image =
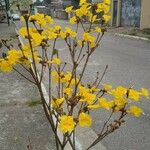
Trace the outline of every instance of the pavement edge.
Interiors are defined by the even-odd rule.
[[[134,39],[146,41],[150,41],[150,39],[142,37],[130,35],[125,34],[115,33],[114,35],[122,37],[125,37]]]

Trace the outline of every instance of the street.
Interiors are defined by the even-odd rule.
[[[104,36],[101,42],[100,46],[95,52],[91,58],[86,71],[86,76],[83,80],[89,82],[93,81],[97,71],[103,73],[105,67],[108,63],[108,69],[106,74],[101,83],[108,83],[113,85],[114,87],[120,85],[128,87],[134,86],[135,90],[144,87],[150,89],[150,42],[146,42],[141,40],[137,40],[115,36],[111,33],[107,32]],[[150,135],[150,100],[145,100],[138,104],[143,108],[144,114],[139,118],[135,118],[131,116],[126,117],[126,122],[117,132],[113,133],[103,140],[102,143],[106,148],[108,150],[139,150],[143,149],[145,150],[149,150],[150,145],[149,141]],[[93,124],[91,128],[97,133],[102,126],[103,122],[109,114],[109,112],[104,110],[100,110],[92,113],[93,119]],[[58,49],[63,60],[69,62],[68,50],[65,43],[60,39],[56,45],[56,49]],[[67,25],[65,21],[56,20],[57,24],[61,24],[63,26]],[[47,87],[48,83],[46,79],[48,75],[44,75],[44,82]],[[80,68],[78,71],[80,72]]]
[[[95,54],[93,61],[97,62],[97,66],[95,68],[100,68],[102,70],[107,63],[109,68],[104,80],[103,79],[103,83],[109,83],[115,86],[118,85],[123,85],[128,87],[133,86],[136,88],[145,87],[150,89],[150,43],[138,40],[123,38],[107,34],[102,41],[101,49],[100,47]],[[140,103],[140,105],[143,109],[145,115],[143,115],[139,118],[130,117],[126,119],[126,123],[121,129],[114,133],[104,140],[102,142],[108,150],[139,150],[143,149],[145,150],[149,150],[150,145],[149,141],[150,137],[150,101],[147,100]],[[105,110],[100,112],[95,112],[97,116],[93,115],[96,121],[93,124],[93,129],[96,133],[99,129],[98,124],[103,120],[106,115]],[[90,69],[94,68],[90,66]],[[100,119],[96,119],[99,117]]]
[[[43,110],[41,106],[39,94],[37,88],[31,84],[14,71],[10,73],[4,73],[0,72],[0,150],[26,150],[30,140],[34,149],[41,150],[53,150],[57,149],[55,147],[54,136],[45,117]],[[3,23],[4,24],[0,24],[0,39],[12,39],[11,43],[16,46],[18,42],[15,35],[16,35],[13,25],[9,26]],[[6,48],[2,47],[0,50],[0,57],[2,54],[2,52],[6,52]],[[24,76],[29,77],[27,71]],[[17,69],[21,70],[21,67],[17,67]]]
[[[103,38],[100,46],[95,52],[91,58],[88,67],[86,71],[86,76],[83,80],[90,82],[95,76],[97,71],[100,71],[102,74],[106,65],[108,64],[108,70],[102,82],[103,83],[108,83],[113,85],[114,87],[120,85],[124,86],[129,87],[133,86],[137,90],[142,87],[146,87],[146,88],[150,89],[150,42],[146,42],[141,40],[137,40],[115,36],[109,33],[106,33]],[[135,118],[131,116],[126,117],[126,123],[117,131],[102,141],[102,144],[109,150],[139,150],[143,149],[145,150],[149,150],[150,145],[149,141],[150,137],[150,100],[146,100],[139,103],[145,113],[139,118]],[[97,134],[103,122],[109,114],[108,111],[102,110],[100,111],[96,111],[92,113],[93,119],[93,123],[92,128]],[[68,51],[64,43],[60,40],[56,45],[56,49],[60,50],[61,55],[63,61],[70,62],[68,54],[67,56]],[[58,20],[58,24],[65,25],[65,23]],[[45,86],[47,83],[45,80]]]

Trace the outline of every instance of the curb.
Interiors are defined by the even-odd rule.
[[[80,128],[78,127],[76,131],[76,138],[75,136],[76,142],[75,140],[76,144],[76,150],[86,150],[87,146],[89,146],[94,139],[96,139],[97,135],[92,129],[88,127]],[[42,81],[41,85],[43,92],[45,98],[47,103],[49,102],[49,97],[45,86],[43,82]],[[100,143],[102,142],[100,142],[92,148],[90,149],[93,150],[107,150],[105,146]],[[18,36],[21,44],[24,45],[24,43],[18,32],[17,27],[17,26],[15,23],[16,27],[15,29],[16,33],[20,36]],[[72,149],[69,143],[68,143],[65,148],[64,150],[72,150]],[[63,138],[62,133],[61,134],[60,130],[58,130],[58,136],[61,140]],[[56,123],[56,119],[54,116],[53,120],[54,118],[54,123]]]
[[[129,35],[125,34],[115,33],[116,36],[125,37],[134,39],[146,41],[150,41],[150,39],[142,37]]]

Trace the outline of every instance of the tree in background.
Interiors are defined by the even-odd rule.
[[[44,0],[45,3],[50,4],[51,2],[51,0]]]
[[[16,9],[16,5],[18,5],[23,9],[28,9],[30,4],[34,3],[31,1],[33,0],[10,0],[10,8],[12,9]]]

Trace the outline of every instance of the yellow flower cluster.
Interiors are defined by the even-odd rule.
[[[93,91],[90,91],[92,90],[88,88],[83,86],[79,86],[79,90],[78,95],[81,97],[80,102],[87,102],[89,104],[93,104],[93,103],[96,98],[96,94],[93,93]]]
[[[59,126],[60,130],[64,133],[68,132],[72,132],[75,128],[75,126],[77,123],[76,121],[75,123],[73,116],[62,115],[60,118]],[[92,119],[90,115],[83,112],[82,111],[79,115],[78,121],[80,126],[83,127],[87,126],[91,126],[92,122]]]
[[[73,6],[68,7],[64,10],[68,13],[73,13],[76,15],[71,18],[70,19],[70,23],[73,24],[77,22],[78,22],[78,20],[82,19],[83,16],[87,17],[89,21],[90,22],[94,23],[95,22],[101,20],[101,19],[105,21],[106,24],[111,18],[110,14],[109,16],[110,8],[111,0],[103,0],[102,2],[93,4],[87,2],[87,0],[80,0],[79,8],[77,9],[73,8]],[[103,15],[100,19],[97,14],[100,14],[98,13],[103,13]],[[95,10],[95,14],[94,15],[93,10]]]
[[[84,32],[82,36],[82,43],[87,42],[89,44],[90,48],[94,48],[96,45],[96,40],[94,36],[90,35],[90,33],[86,32]],[[80,46],[82,47],[81,43]]]
[[[70,116],[64,115],[60,117],[60,121],[59,126],[60,130],[64,133],[73,131],[75,126],[75,123],[72,116]]]
[[[44,27],[48,24],[53,24],[54,23],[53,19],[49,16],[42,14],[37,13],[37,14],[30,16],[29,19],[30,22],[34,22],[36,24],[42,27]]]
[[[68,37],[72,37],[72,38],[76,37],[77,33],[70,28],[68,27],[66,27],[64,31],[60,28],[62,27],[56,25],[56,26],[53,27],[55,28],[50,28],[50,27],[44,30],[42,33],[43,36],[46,37],[51,40],[52,39],[60,38],[64,39]]]
[[[26,59],[21,50],[18,50],[18,51],[14,49],[10,49],[12,50],[9,50],[6,57],[2,59],[0,59],[0,70],[5,71],[3,72],[8,72],[12,71],[14,65],[15,66],[17,64],[29,65],[30,64],[28,60],[29,59]]]
[[[30,38],[32,40],[32,44],[35,46],[39,46],[45,38],[45,36],[41,34],[36,30],[38,29],[33,28],[29,28],[29,34],[28,36],[27,29],[26,27],[23,27],[20,29],[19,30],[20,35],[26,38]]]
[[[97,103],[92,105],[93,104],[88,105],[89,110],[90,109],[94,109],[103,108],[107,110],[113,109],[114,112],[116,112],[120,111],[127,106],[127,109],[130,101],[131,99],[133,103],[139,101],[141,97],[145,97],[147,98],[149,97],[149,93],[147,89],[143,88],[142,87],[141,91],[138,91],[134,89],[128,89],[124,87],[120,86],[114,89],[113,90],[111,85],[104,84],[104,93],[105,91],[108,95],[112,96],[112,99],[110,100],[105,99],[107,98],[98,98]],[[126,111],[131,114],[132,114],[137,117],[138,115],[139,117],[143,109],[141,109],[136,106],[137,107],[132,107],[132,105],[130,105],[129,108],[130,109]]]
[[[5,58],[0,59],[0,70],[1,70],[5,72],[10,72],[12,71],[14,66],[18,64],[21,64],[27,66],[25,67],[30,67],[30,63],[29,59],[33,60],[32,54],[30,49],[29,45],[24,45],[21,50],[12,49],[8,51],[8,52]],[[38,53],[35,49],[33,53],[34,59],[37,62],[41,61],[40,60],[40,58]]]
[[[65,99],[64,100],[64,96],[63,98],[53,99],[51,102],[51,103],[54,108],[56,108],[60,107],[63,103]]]
[[[58,83],[58,82],[62,83],[66,83],[66,88],[68,85],[69,83],[70,85],[70,86],[75,84],[75,78],[73,78],[71,72],[68,71],[65,73],[66,72],[62,72],[58,73],[57,71],[52,71],[52,77],[54,78],[52,78],[54,82]],[[76,81],[77,83],[79,79],[76,79]],[[66,93],[65,91],[64,93]]]
[[[99,109],[104,108],[102,109],[108,110],[112,109],[113,112],[123,111],[136,117],[140,116],[142,112],[142,109],[136,106],[129,103],[130,99],[132,99],[135,103],[141,97],[149,97],[149,93],[147,89],[143,88],[142,87],[141,91],[137,91],[134,89],[128,89],[124,87],[120,86],[113,89],[111,85],[107,84],[103,84],[103,86],[101,90],[96,88],[95,86],[91,87],[86,87],[82,85],[79,85],[78,90],[77,96],[81,98],[79,98],[79,102],[86,104],[85,107],[87,107],[86,109],[90,110],[95,109]],[[87,112],[83,111],[82,110],[76,118],[74,115],[60,115],[59,127],[62,132],[64,133],[68,132],[72,132],[78,124],[82,127],[91,126],[92,122],[92,118]],[[62,98],[54,99],[52,100],[52,104],[55,109],[59,109],[59,107],[62,111],[61,107],[64,102],[69,100],[64,97]],[[103,97],[97,98],[97,93],[99,92],[102,91],[106,94],[108,94],[111,100],[107,99]],[[64,89],[64,93],[70,96],[72,95],[73,88],[69,87]],[[66,78],[64,73],[63,75],[66,80],[70,79],[71,75],[69,72],[69,78]],[[62,112],[62,114],[67,114],[63,112]],[[140,97],[137,97],[137,93],[138,95]]]
[[[149,91],[142,87],[140,91],[138,91],[132,88],[128,88],[121,86],[114,88],[108,84],[103,84],[101,90],[96,86],[87,86],[83,85],[81,81],[73,73],[74,69],[72,72],[61,70],[62,62],[58,55],[51,57],[42,60],[42,56],[34,49],[40,46],[43,48],[51,40],[63,39],[71,48],[73,47],[80,46],[82,50],[85,44],[92,49],[97,47],[100,34],[105,30],[98,26],[93,29],[84,29],[84,32],[79,35],[69,27],[62,28],[61,26],[57,25],[47,26],[54,23],[53,19],[49,16],[42,14],[38,14],[28,17],[29,21],[35,25],[35,28],[29,27],[28,31],[26,27],[22,27],[19,31],[20,35],[27,39],[31,45],[27,44],[22,47],[18,50],[13,49],[9,50],[5,58],[0,59],[0,70],[7,72],[11,71],[15,65],[20,64],[30,67],[30,62],[29,60],[33,61],[33,56],[36,63],[43,63],[46,65],[52,66],[52,69],[56,69],[50,73],[53,80],[60,91],[58,91],[58,96],[51,98],[52,109],[58,113],[58,126],[63,133],[72,132],[78,124],[82,127],[91,126],[92,124],[92,118],[89,113],[94,109],[112,110],[113,113],[121,112],[125,112],[126,114],[130,114],[136,117],[140,116],[143,109],[131,104],[137,102],[142,98],[149,98]],[[110,14],[109,16],[111,0],[103,0],[102,2],[94,4],[88,3],[87,0],[80,0],[79,6],[76,10],[72,5],[64,10],[68,13],[72,13],[75,15],[69,19],[69,23],[73,24],[81,22],[86,18],[91,24],[97,21],[101,21],[107,23],[110,19]],[[81,105],[81,109],[76,115],[71,111],[77,104]],[[95,32],[97,33],[98,37],[95,39]],[[78,35],[82,39],[78,40]],[[69,112],[64,112],[66,108]],[[72,51],[71,54],[75,55]],[[72,42],[72,38],[74,41]]]
[[[60,58],[54,58],[51,60],[47,61],[47,63],[52,64],[60,65],[61,63],[61,62]]]

